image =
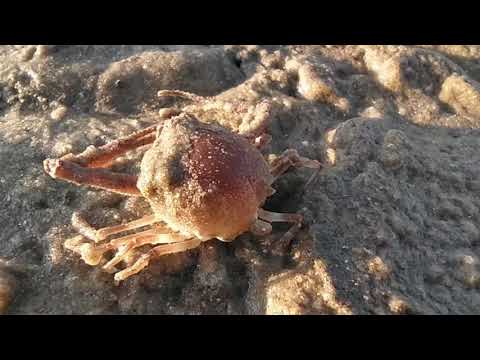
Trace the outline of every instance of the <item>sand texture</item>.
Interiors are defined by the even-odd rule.
[[[236,46],[99,46],[5,46],[0,46],[0,311],[9,314],[480,314],[480,46]],[[64,241],[76,234],[70,223],[73,211],[83,209],[92,225],[101,227],[133,220],[152,213],[146,201],[52,179],[43,171],[42,160],[79,152],[89,145],[100,145],[160,121],[159,112],[172,107],[186,111],[206,122],[213,122],[242,134],[267,123],[272,140],[263,153],[280,154],[287,148],[296,148],[301,155],[323,162],[324,168],[306,190],[303,186],[312,173],[308,168],[290,171],[273,184],[277,192],[266,202],[265,209],[280,212],[304,212],[305,225],[288,248],[279,248],[275,242],[288,228],[288,224],[274,224],[272,236],[257,238],[247,232],[230,243],[212,240],[188,252],[166,256],[151,263],[147,269],[115,287],[112,275],[84,263],[79,256],[63,248]],[[114,169],[137,174],[142,154],[134,152],[114,163]],[[187,91],[205,97],[202,101],[157,96],[157,91],[170,89]]]

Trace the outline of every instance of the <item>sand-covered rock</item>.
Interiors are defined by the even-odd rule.
[[[156,95],[159,90],[172,89],[188,91],[201,95],[213,95],[227,89],[242,80],[243,75],[230,58],[219,49],[210,49],[208,50],[190,50],[167,52],[145,52],[111,64],[99,77],[97,85],[96,99],[96,110],[103,112],[118,112],[126,114],[141,110],[158,102]]]
[[[476,119],[480,118],[480,85],[475,81],[455,74],[447,78],[443,83],[441,91],[439,95],[439,99],[453,108],[458,114],[463,115],[470,116]]]
[[[480,46],[316,46],[245,45],[219,46],[131,45],[127,46],[5,45],[0,47],[0,188],[2,203],[0,210],[0,258],[26,265],[22,276],[6,270],[0,274],[0,301],[6,314],[479,314],[480,304],[480,139]],[[228,244],[213,240],[185,253],[168,255],[152,262],[146,270],[115,287],[111,274],[86,264],[62,244],[76,234],[70,223],[73,211],[82,210],[95,228],[130,221],[151,213],[148,202],[53,180],[43,172],[42,160],[84,150],[87,145],[100,145],[155,123],[178,111],[189,111],[202,121],[217,123],[239,133],[267,130],[273,138],[264,154],[279,154],[287,148],[296,148],[301,155],[320,160],[325,166],[305,188],[313,172],[300,168],[283,175],[274,185],[276,192],[264,206],[269,211],[304,213],[304,228],[287,247],[277,241],[290,225],[274,223],[273,234],[259,239],[247,233]],[[137,174],[142,151],[131,153],[113,164],[113,170]],[[195,93],[196,97],[157,96],[159,91],[175,89]]]
[[[400,92],[404,86],[404,82],[401,65],[403,59],[401,54],[405,52],[405,49],[392,46],[386,47],[370,46],[366,46],[365,49],[364,61],[367,68],[375,77],[378,82],[388,90],[395,92]]]

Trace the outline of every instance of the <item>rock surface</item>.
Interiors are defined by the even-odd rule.
[[[480,46],[27,46],[0,46],[0,53],[0,191],[2,202],[0,209],[0,257],[25,266],[28,273],[15,277],[15,290],[8,298],[8,314],[480,314],[480,92]],[[246,233],[231,243],[212,241],[184,254],[170,255],[152,263],[147,270],[116,287],[111,275],[89,266],[62,247],[65,240],[75,234],[69,223],[73,211],[89,207],[89,220],[97,227],[127,222],[150,212],[145,202],[53,180],[43,172],[42,160],[81,150],[91,144],[98,145],[159,121],[159,110],[170,107],[189,110],[204,121],[213,121],[240,132],[251,131],[267,121],[273,140],[265,152],[278,154],[290,146],[309,158],[316,158],[326,165],[306,190],[303,186],[312,173],[305,169],[289,172],[275,183],[276,193],[267,201],[266,210],[305,213],[305,226],[287,249],[274,246],[287,225],[274,225],[274,234],[259,240]],[[157,98],[158,90],[177,89],[210,97],[200,104],[182,98]],[[136,173],[141,154],[131,154],[113,166]],[[10,290],[12,279],[8,274],[1,286]]]

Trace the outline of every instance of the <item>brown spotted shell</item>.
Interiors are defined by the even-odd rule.
[[[202,123],[190,115],[182,114],[165,122],[163,127],[157,131],[157,138],[153,145],[146,153],[142,161],[141,172],[137,185],[141,192],[148,200],[159,220],[164,221],[175,231],[204,240],[215,238],[223,240],[232,240],[240,234],[248,230],[257,217],[257,210],[271,192],[270,185],[273,181],[268,165],[260,152],[244,138],[214,125]]]

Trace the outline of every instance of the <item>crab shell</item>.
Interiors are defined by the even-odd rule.
[[[157,131],[157,137],[151,148],[144,155],[141,166],[141,171],[137,185],[143,195],[149,202],[159,221],[163,221],[173,230],[187,236],[193,236],[203,240],[215,238],[225,241],[230,241],[250,228],[257,218],[257,210],[273,192],[271,186],[273,179],[269,167],[261,153],[243,137],[211,124],[202,123],[189,114],[182,114],[166,121]]]

